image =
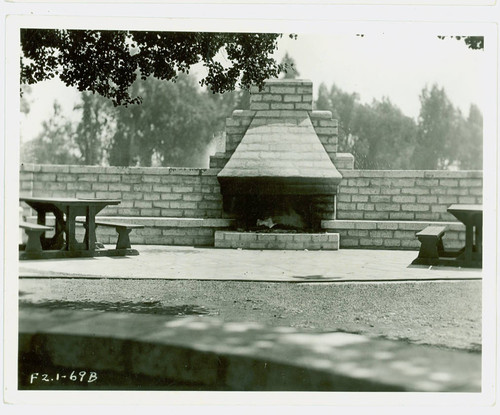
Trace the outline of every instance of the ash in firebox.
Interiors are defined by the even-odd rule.
[[[304,221],[300,215],[292,208],[288,208],[286,212],[281,212],[273,216],[268,217],[264,219],[257,219],[256,224],[256,228],[279,230],[302,230],[306,227]]]
[[[259,219],[257,219],[257,227],[264,226],[268,228],[272,228],[276,225],[271,217],[268,218],[263,220]]]
[[[304,230],[304,223],[301,217],[297,213],[293,212],[286,215],[281,215],[274,217],[269,217],[265,219],[257,219],[256,226],[250,228],[249,231],[254,232],[292,232],[290,233],[303,232]]]

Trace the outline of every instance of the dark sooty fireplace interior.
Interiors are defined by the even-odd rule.
[[[268,232],[317,232],[321,227],[321,220],[333,216],[333,196],[289,195],[247,195],[224,196],[224,210],[236,219],[236,229],[247,231]]]

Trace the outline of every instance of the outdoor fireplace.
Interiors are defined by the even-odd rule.
[[[321,231],[321,219],[333,219],[334,209],[334,200],[341,177],[318,135],[311,119],[312,107],[312,83],[308,81],[268,81],[261,92],[256,87],[252,90],[250,110],[253,117],[231,157],[218,175],[223,201],[223,206],[225,213],[236,219],[236,227],[241,231],[317,232]],[[319,125],[319,129],[326,130]]]

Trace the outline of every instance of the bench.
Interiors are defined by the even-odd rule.
[[[48,226],[30,223],[28,222],[22,221],[18,224],[20,228],[24,229],[25,233],[27,234],[28,238],[25,249],[24,248],[25,252],[42,252],[41,237],[44,232],[54,230],[54,228]]]
[[[417,232],[416,235],[421,244],[418,256],[414,262],[414,263],[427,264],[432,265],[432,263],[437,261],[444,253],[444,248],[442,238],[447,228],[446,226],[441,226],[429,225],[421,231]]]
[[[132,229],[137,229],[144,228],[144,225],[122,223],[118,222],[111,222],[99,220],[96,219],[95,223],[96,227],[100,226],[105,227],[114,227],[118,233],[118,237],[116,245],[116,249],[130,249],[131,245],[129,235]],[[81,219],[77,219],[75,222],[80,223],[85,225],[85,220]],[[84,237],[87,238],[87,235]]]

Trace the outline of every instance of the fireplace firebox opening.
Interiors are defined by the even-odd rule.
[[[224,200],[224,211],[231,217],[235,218],[235,226],[238,231],[277,232],[287,231],[294,232],[319,232],[321,228],[321,219],[333,218],[333,195],[278,195],[265,194],[261,195],[225,195]]]

